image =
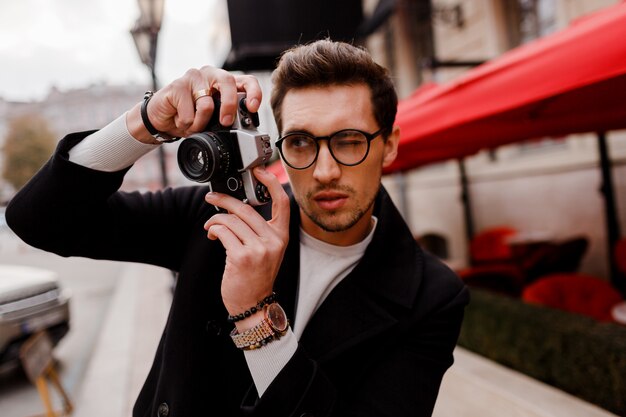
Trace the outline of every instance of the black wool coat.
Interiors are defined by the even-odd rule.
[[[359,264],[332,292],[310,320],[300,340],[298,350],[259,400],[242,352],[234,347],[219,290],[226,256],[220,242],[208,240],[202,225],[216,210],[204,201],[206,186],[181,187],[152,193],[118,192],[126,171],[109,173],[96,171],[68,161],[68,150],[91,132],[83,132],[64,137],[50,161],[12,200],[6,212],[7,223],[26,243],[61,255],[149,263],[180,272],[169,315],[151,370],[133,409],[133,417],[258,416],[279,417],[296,416],[361,416],[418,417],[431,415],[443,374],[453,362],[453,354],[469,293],[453,272],[419,247],[382,186],[375,203],[375,214],[379,220],[373,239]],[[274,287],[292,323],[299,319],[295,316],[299,270],[299,211],[292,198],[290,230],[290,242]],[[269,219],[269,206],[258,209]]]

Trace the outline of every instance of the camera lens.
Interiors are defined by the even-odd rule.
[[[179,167],[184,176],[193,181],[200,182],[208,182],[215,176],[228,170],[229,154],[224,144],[218,136],[210,132],[206,132],[194,135],[183,140],[179,147],[177,156]]]

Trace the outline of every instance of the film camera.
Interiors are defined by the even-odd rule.
[[[249,112],[245,105],[245,93],[238,93],[238,109],[233,126],[225,127],[219,123],[220,101],[214,96],[215,107],[210,121],[204,131],[190,136],[181,141],[177,156],[179,168],[187,179],[202,183],[208,182],[211,191],[223,193],[231,195],[250,205],[256,206],[264,204],[270,201],[270,196],[266,187],[255,178],[251,168],[268,162],[273,153],[269,136],[258,131],[259,120],[258,114]]]

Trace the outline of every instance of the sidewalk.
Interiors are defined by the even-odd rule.
[[[134,402],[148,373],[169,311],[170,297],[171,273],[163,269],[147,265],[129,264],[119,279],[91,360],[86,373],[84,383],[78,397],[74,399],[76,408],[73,417],[86,417],[131,416]]]
[[[619,417],[603,409],[525,375],[505,367],[463,348],[457,347],[454,353],[455,363],[444,377],[434,412],[432,417],[501,417],[505,416],[526,417]]]
[[[135,400],[149,370],[169,310],[171,275],[169,271],[145,265],[129,264],[119,280],[91,361],[88,368],[82,390],[75,400],[76,410],[72,417],[106,417],[111,416],[130,417]],[[505,416],[528,417],[618,417],[609,412],[461,348],[455,349],[455,365],[445,374],[433,417],[500,417]]]

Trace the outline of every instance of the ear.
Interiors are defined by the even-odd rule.
[[[385,143],[383,158],[383,168],[388,166],[397,158],[398,145],[400,137],[400,129],[398,126],[394,126],[391,133],[387,139]]]

